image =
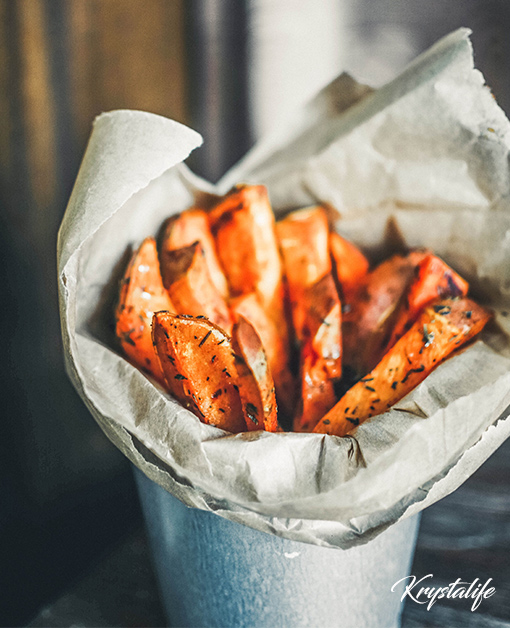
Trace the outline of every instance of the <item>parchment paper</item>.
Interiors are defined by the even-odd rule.
[[[271,136],[264,140],[214,188],[194,175],[181,163],[202,141],[197,133],[175,122],[143,112],[119,111],[101,115],[96,121],[59,235],[58,266],[63,339],[69,375],[102,429],[123,452],[151,478],[187,504],[267,532],[318,545],[345,548],[364,543],[401,518],[409,516],[457,489],[509,435],[510,375],[510,189],[509,167],[510,125],[474,67],[468,30],[462,29],[446,37],[418,59],[394,81],[375,92],[343,74]],[[430,247],[470,281],[477,300],[495,309],[495,322],[476,343],[445,362],[392,410],[360,426],[355,435],[343,438],[312,434],[271,434],[263,432],[233,435],[203,424],[122,357],[111,331],[113,305],[128,249],[157,231],[164,219],[209,194],[223,193],[235,182],[266,183],[276,212],[317,202],[328,202],[339,211],[335,227],[376,260],[397,245]]]

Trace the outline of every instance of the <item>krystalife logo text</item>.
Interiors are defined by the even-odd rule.
[[[396,587],[401,583],[407,581],[401,600],[402,602],[407,597],[419,604],[426,604],[429,611],[436,601],[446,598],[449,599],[464,599],[471,600],[471,611],[475,611],[480,605],[482,601],[494,595],[495,591],[495,587],[489,586],[492,580],[490,577],[484,584],[477,578],[471,582],[464,582],[459,578],[446,586],[440,587],[430,586],[429,579],[433,579],[433,574],[429,574],[419,579],[413,575],[408,576],[399,580],[392,586],[391,591],[394,592]]]

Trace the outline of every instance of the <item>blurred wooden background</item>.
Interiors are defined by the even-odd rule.
[[[0,0],[0,177],[2,310],[2,426],[0,444],[0,625],[17,625],[32,615],[113,540],[141,518],[126,461],[103,436],[70,385],[63,370],[56,286],[56,235],[94,117],[106,109],[129,108],[148,110],[186,123],[183,1],[179,0]]]

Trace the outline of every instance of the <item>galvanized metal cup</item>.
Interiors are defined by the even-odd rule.
[[[399,626],[402,607],[400,600],[404,584],[391,591],[393,585],[409,573],[416,540],[419,516],[409,518],[392,526],[369,543],[347,550],[331,549],[285,539],[258,531],[225,519],[212,513],[187,507],[136,469],[136,477],[163,602],[170,626],[238,628],[294,628],[305,627],[386,628]]]

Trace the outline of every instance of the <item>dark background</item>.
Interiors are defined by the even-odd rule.
[[[190,166],[214,181],[248,149],[259,133],[271,126],[271,105],[285,113],[284,100],[311,92],[309,87],[348,68],[373,85],[389,79],[419,52],[457,26],[472,26],[476,61],[505,111],[510,111],[510,3],[505,0],[377,0],[325,0],[317,2],[214,0],[0,0],[0,270],[2,287],[0,437],[0,625],[24,625],[44,605],[72,584],[116,542],[141,524],[141,516],[128,463],[99,430],[66,378],[62,358],[56,287],[56,235],[88,137],[93,118],[102,111],[120,108],[144,109],[188,124],[205,135],[205,146],[192,157]],[[325,11],[332,11],[332,25],[327,33],[297,18],[305,7],[323,19]],[[306,56],[306,44],[320,60],[322,42],[325,61],[314,70]],[[254,79],[257,66],[267,80],[261,84]],[[284,85],[278,75],[290,77]]]

